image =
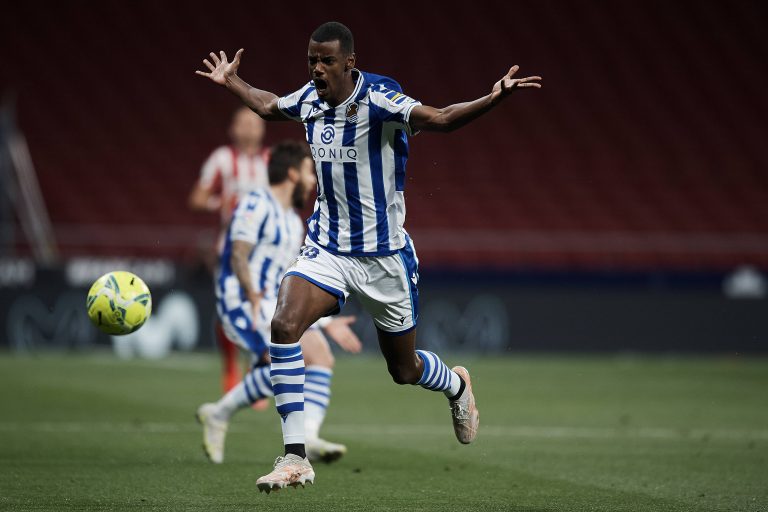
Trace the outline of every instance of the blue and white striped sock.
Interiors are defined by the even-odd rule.
[[[270,344],[269,349],[271,360],[271,366],[270,377],[274,393],[276,408],[282,419],[282,427],[284,444],[304,444],[304,395],[305,367],[300,342],[289,344]]]
[[[446,396],[450,398],[454,396],[458,393],[461,386],[461,380],[458,375],[448,368],[440,359],[437,355],[432,352],[423,350],[416,350],[417,355],[421,358],[424,364],[423,374],[417,384],[427,389],[435,391],[443,391]]]
[[[329,404],[331,394],[330,389],[332,374],[332,370],[326,367],[314,365],[310,365],[306,367],[306,378],[304,388],[306,439],[317,439],[319,436],[319,431],[325,418],[326,410]]]
[[[272,385],[270,379],[270,366],[259,366],[254,368],[244,378],[241,382],[224,395],[216,404],[218,408],[216,415],[221,420],[228,421],[237,410],[250,406],[259,399],[273,396]]]
[[[270,376],[270,366],[254,366],[251,372],[246,375],[243,381],[248,400],[248,406],[260,399],[270,397],[274,395]]]

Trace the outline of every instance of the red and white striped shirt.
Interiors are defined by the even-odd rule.
[[[269,155],[269,149],[264,149],[252,157],[232,146],[221,146],[212,152],[203,165],[199,182],[201,186],[221,196],[221,215],[222,225],[226,225],[230,219],[239,199],[256,189],[265,187],[269,185],[267,166]]]

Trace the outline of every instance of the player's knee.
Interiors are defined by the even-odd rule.
[[[304,351],[305,364],[307,365],[320,366],[332,370],[335,364],[335,359],[333,355],[329,353],[316,353],[309,351]]]
[[[391,366],[388,368],[393,380],[396,384],[404,385],[408,384],[412,385],[417,383],[420,378],[417,368],[401,366]]]
[[[301,333],[299,323],[281,315],[275,315],[272,320],[271,324],[272,340],[273,343],[293,343],[299,340]]]

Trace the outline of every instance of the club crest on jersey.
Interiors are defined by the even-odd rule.
[[[352,102],[347,106],[346,111],[346,118],[348,122],[353,123],[357,123],[358,119],[358,110],[359,108],[357,102]]]

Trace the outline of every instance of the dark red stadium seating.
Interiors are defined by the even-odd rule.
[[[336,2],[320,16],[314,3],[297,3],[288,15],[282,6],[236,2],[220,4],[139,1],[47,4],[18,3],[0,19],[2,54],[9,58],[0,76],[0,89],[17,91],[19,121],[28,141],[54,225],[63,232],[80,225],[94,234],[92,243],[60,241],[65,255],[87,252],[192,257],[199,240],[182,235],[147,244],[136,225],[183,233],[215,229],[216,218],[186,211],[186,198],[204,158],[213,147],[225,141],[225,129],[236,100],[192,73],[209,50],[245,48],[241,76],[280,95],[295,89],[307,79],[303,57],[309,32],[319,23],[336,17],[355,31],[359,67],[396,77],[410,95],[437,106],[481,96],[514,62],[521,65],[521,74],[544,75],[544,89],[516,93],[495,112],[454,134],[422,134],[412,139],[407,195],[408,223],[424,265],[507,268],[722,268],[746,262],[768,267],[768,96],[762,91],[768,78],[768,40],[761,34],[767,8],[756,2],[521,2],[417,3],[377,22],[355,2]],[[269,141],[302,136],[300,125],[270,124]],[[123,228],[126,238],[104,244],[98,233]]]

